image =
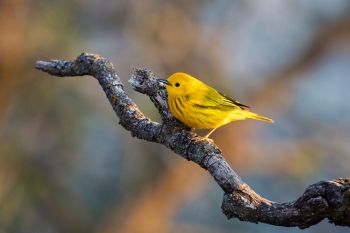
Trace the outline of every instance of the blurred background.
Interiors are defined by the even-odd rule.
[[[204,170],[176,155],[161,145],[135,139],[118,124],[118,120],[96,80],[90,77],[55,78],[34,69],[35,61],[49,59],[73,59],[83,52],[98,53],[112,61],[129,94],[147,116],[159,121],[158,113],[148,98],[131,90],[128,80],[133,66],[148,67],[159,77],[166,77],[177,71],[187,72],[246,104],[252,106],[254,111],[275,119],[275,124],[250,121],[232,123],[217,130],[212,136],[232,166],[252,188],[262,195],[275,201],[291,201],[300,196],[308,185],[319,181],[349,176],[350,154],[350,0],[268,0],[264,1],[242,0],[201,1],[129,0],[85,1],[1,0],[0,8],[0,233],[42,232],[55,233],[203,233],[302,232],[296,228],[285,228],[226,219],[220,208],[223,192]],[[349,232],[348,228],[336,227],[325,221],[303,231],[310,233]]]

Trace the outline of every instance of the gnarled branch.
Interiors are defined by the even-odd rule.
[[[37,61],[36,68],[55,76],[74,76],[91,75],[98,80],[118,117],[122,126],[131,132],[132,136],[149,141],[156,142],[164,145],[183,157],[197,164],[210,173],[224,192],[224,198],[222,204],[223,213],[229,218],[235,217],[243,221],[248,221],[256,223],[261,222],[274,225],[305,228],[315,224],[326,218],[335,225],[350,226],[350,179],[337,179],[333,181],[322,181],[308,187],[302,196],[293,202],[283,203],[276,203],[259,196],[245,183],[241,179],[229,165],[224,158],[219,148],[210,140],[205,139],[192,132],[183,124],[175,119],[169,111],[167,104],[167,93],[152,72],[146,69],[134,69],[134,73],[129,81],[136,91],[148,95],[160,113],[163,123],[153,122],[142,113],[137,106],[128,96],[125,92],[123,86],[112,65],[108,60],[98,55],[83,53],[74,61],[57,60],[45,61]]]

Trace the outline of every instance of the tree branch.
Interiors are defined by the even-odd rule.
[[[223,213],[229,218],[235,217],[243,221],[247,221],[256,223],[261,222],[274,225],[305,228],[315,224],[326,218],[335,225],[350,226],[350,179],[339,179],[332,181],[322,181],[308,187],[302,196],[293,202],[285,203],[276,203],[259,196],[245,183],[241,179],[229,165],[224,158],[219,148],[210,140],[205,139],[192,132],[183,124],[175,119],[169,111],[167,104],[167,93],[150,70],[134,68],[133,75],[129,81],[134,89],[139,92],[148,95],[160,113],[163,123],[153,122],[142,113],[137,106],[128,96],[125,92],[122,84],[111,63],[98,55],[83,53],[74,61],[55,60],[47,61],[37,61],[36,68],[55,76],[74,76],[91,75],[98,80],[118,117],[122,126],[130,132],[132,136],[149,141],[156,142],[164,145],[186,159],[197,164],[209,172],[224,192],[224,198],[222,204]]]

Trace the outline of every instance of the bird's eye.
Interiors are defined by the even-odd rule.
[[[178,87],[180,86],[180,83],[175,83],[175,86]]]

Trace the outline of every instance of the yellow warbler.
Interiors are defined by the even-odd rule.
[[[273,120],[267,117],[261,116],[246,109],[249,107],[221,93],[197,79],[185,73],[179,73],[181,72],[172,74],[167,80],[163,79],[159,80],[164,83],[168,94],[168,103],[171,113],[180,121],[192,128],[207,129],[213,129],[204,137],[208,138],[211,133],[217,128],[233,121],[251,119],[260,120],[273,123]]]

